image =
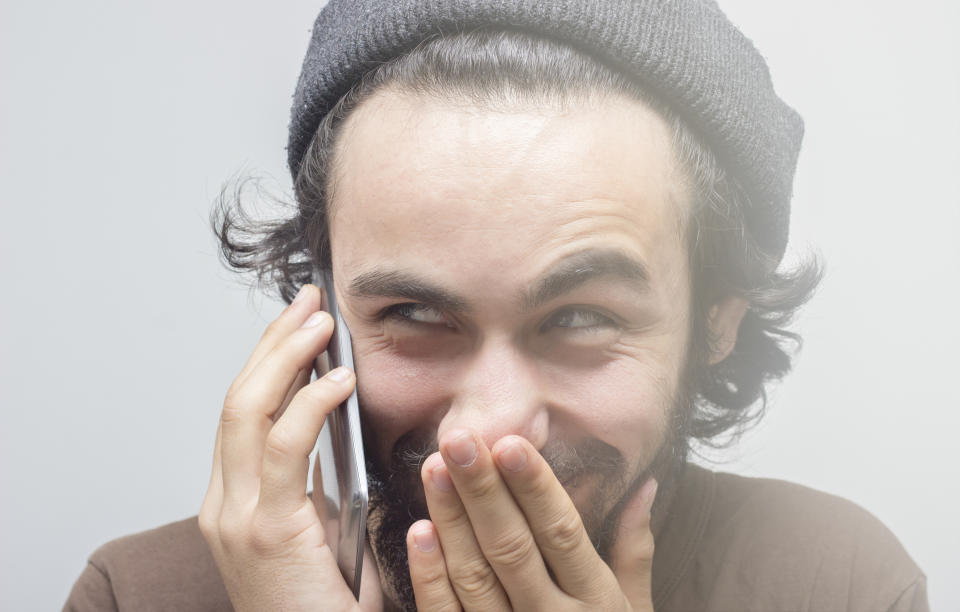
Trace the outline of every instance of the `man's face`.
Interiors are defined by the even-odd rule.
[[[690,292],[684,229],[687,201],[683,178],[673,159],[669,128],[659,116],[635,101],[614,97],[575,110],[494,111],[386,90],[376,94],[352,114],[341,135],[334,171],[330,234],[338,298],[352,335],[368,457],[377,478],[394,471],[394,495],[373,511],[372,523],[401,516],[407,526],[422,512],[422,491],[415,464],[404,468],[404,457],[422,458],[441,433],[456,428],[474,429],[489,446],[506,434],[521,434],[545,453],[594,535],[604,517],[650,464],[667,439],[687,356]],[[372,531],[382,572],[391,553]]]

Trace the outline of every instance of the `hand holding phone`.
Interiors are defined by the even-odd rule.
[[[342,367],[343,377],[326,376],[311,383],[309,364],[329,347],[333,361],[349,365],[349,337],[343,333],[331,344],[335,321],[324,310],[321,283],[302,286],[297,298],[267,327],[243,368],[225,394],[214,447],[210,482],[196,521],[214,559],[233,607],[239,610],[297,609],[343,611],[357,609],[359,590],[365,598],[364,609],[382,609],[382,595],[373,566],[366,567],[367,585],[360,590],[360,565],[365,544],[365,475],[354,392],[357,379]],[[339,483],[345,510],[340,517],[332,516],[322,498],[322,487],[313,487],[317,495],[310,499],[305,488],[310,479],[309,460],[321,435],[323,423],[336,420],[334,438],[343,448],[338,453]],[[339,521],[337,539],[330,542],[326,528],[332,519]],[[330,548],[341,556],[337,567],[330,563]],[[314,468],[315,484],[319,484],[319,469]],[[340,416],[331,418],[339,408]]]

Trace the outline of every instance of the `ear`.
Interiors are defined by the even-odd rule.
[[[709,360],[709,365],[713,365],[725,359],[732,351],[735,345],[740,324],[749,305],[747,300],[738,296],[729,296],[711,306],[708,317],[708,324],[711,337],[715,339],[714,349]]]

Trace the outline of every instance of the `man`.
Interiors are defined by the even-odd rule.
[[[288,150],[299,213],[273,226],[245,228],[229,210],[215,221],[228,263],[273,280],[290,306],[272,323],[227,393],[217,434],[211,480],[199,517],[112,542],[94,554],[66,609],[354,609],[357,604],[339,573],[331,545],[337,524],[324,503],[319,470],[308,497],[309,459],[325,417],[356,387],[360,400],[371,489],[370,542],[359,604],[362,609],[673,610],[925,610],[925,578],[889,531],[866,512],[843,500],[783,482],[716,474],[687,463],[689,442],[739,432],[755,418],[767,383],[790,370],[785,323],[813,291],[820,273],[814,262],[790,273],[777,270],[786,242],[792,176],[802,132],[801,119],[775,95],[760,55],[708,0],[676,2],[331,2],[319,15],[295,95]],[[353,337],[357,374],[340,368],[310,383],[311,365],[333,331],[311,277],[315,263],[333,270],[338,300]]]

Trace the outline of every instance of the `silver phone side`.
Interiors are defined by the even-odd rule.
[[[368,491],[357,395],[355,388],[349,398],[334,410],[329,417],[330,435],[340,500],[339,533],[337,560],[339,568],[355,597],[359,598],[359,593],[365,541],[368,500]],[[316,276],[324,291],[328,311],[334,320],[334,331],[327,348],[327,358],[330,370],[343,365],[354,369],[351,337],[337,305],[332,276],[330,270],[322,270]]]

